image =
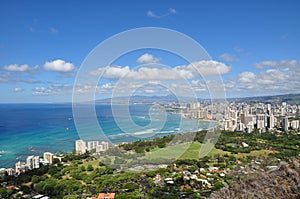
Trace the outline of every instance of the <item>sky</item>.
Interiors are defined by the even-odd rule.
[[[0,77],[1,92],[0,103],[37,103],[72,102],[73,91],[84,96],[88,93],[93,93],[96,99],[111,97],[115,93],[147,95],[166,95],[174,91],[194,92],[199,97],[207,98],[211,95],[209,87],[223,88],[225,92],[225,97],[237,97],[271,95],[294,93],[300,93],[300,36],[300,2],[296,0],[247,0],[243,1],[229,0],[153,1],[142,0],[122,1],[79,1],[63,0],[42,1],[32,0],[28,1],[2,0],[0,4]],[[210,59],[201,58],[187,61],[178,54],[157,49],[141,49],[123,54],[116,55],[117,58],[107,65],[96,64],[87,71],[83,80],[74,87],[75,82],[92,52],[103,42],[117,34],[134,29],[152,27],[169,29],[185,35],[201,45],[209,55]],[[91,80],[97,78],[97,87],[93,87]],[[115,47],[110,49],[110,53],[118,52]],[[119,46],[130,44],[125,42],[119,42]],[[102,60],[104,54],[99,54],[99,59]]]

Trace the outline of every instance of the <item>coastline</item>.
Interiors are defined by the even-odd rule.
[[[15,107],[12,103],[9,107],[4,107],[4,112],[1,116],[3,124],[1,128],[6,128],[1,131],[2,140],[0,142],[0,151],[9,151],[6,153],[1,154],[0,160],[1,166],[5,168],[13,167],[17,161],[24,161],[27,156],[34,155],[39,156],[48,151],[52,153],[65,152],[71,152],[75,147],[74,143],[76,139],[80,139],[74,125],[73,120],[69,120],[68,118],[72,117],[71,107],[70,104],[57,104],[39,104],[21,105],[17,104]],[[168,124],[170,129],[160,129],[156,132],[152,133],[156,137],[146,138],[148,140],[184,132],[176,129],[181,116],[172,116],[170,117],[176,120]],[[133,105],[136,110],[141,111],[136,113],[147,115],[147,106]],[[135,142],[141,137],[147,137],[147,135],[140,134],[139,136],[131,136],[132,139],[127,141],[125,140],[118,142]],[[212,120],[196,120],[193,118],[185,118],[186,121],[209,122],[217,122]],[[96,110],[100,112],[104,109],[109,112],[108,106],[98,106]],[[117,136],[120,140],[124,138],[124,134],[109,134],[106,136]],[[7,127],[6,121],[15,121],[10,123],[10,126]],[[111,130],[111,124],[109,123],[106,129]],[[185,132],[191,132],[188,128]],[[14,113],[17,109],[18,114]],[[99,115],[100,119],[104,116]],[[212,125],[207,125],[210,129],[211,126]],[[28,119],[28,115],[30,115],[30,119]],[[198,128],[193,131],[199,130]],[[171,115],[176,114],[170,113]],[[113,131],[115,130],[113,126]],[[108,119],[110,121],[109,116]]]

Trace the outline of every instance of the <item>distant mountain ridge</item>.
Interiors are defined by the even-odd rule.
[[[290,104],[300,104],[300,94],[287,94],[285,95],[263,96],[248,97],[234,98],[227,98],[227,101],[232,102],[252,102],[277,103],[286,102]],[[182,97],[181,96],[179,100],[175,95],[157,96],[156,95],[152,96],[134,95],[135,96],[130,96],[129,99],[130,104],[137,103],[160,103],[173,102],[177,102],[180,100],[180,102],[192,102],[196,100],[200,101],[207,101],[211,99],[204,99],[200,98],[196,99],[189,97]],[[113,102],[116,103],[127,103],[128,99],[128,97],[123,96],[125,97],[117,97],[113,98]],[[98,103],[103,103],[107,104],[112,102],[112,98],[107,98],[103,99],[99,99],[94,102]]]
[[[248,102],[256,102],[273,103],[279,103],[286,102],[290,104],[299,104],[300,106],[300,94],[282,94],[282,95],[264,96],[252,97],[234,98],[229,98],[228,101],[243,102],[247,101]]]

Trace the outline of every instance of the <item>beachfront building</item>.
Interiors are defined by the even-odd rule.
[[[51,164],[53,163],[54,155],[53,154],[49,152],[45,152],[43,155],[43,158],[44,162],[49,162],[47,163]]]
[[[26,163],[28,167],[28,169],[31,169],[29,170],[39,168],[40,161],[39,160],[39,156],[28,156],[26,160]]]
[[[87,144],[87,150],[90,151],[94,149],[96,149],[99,144],[99,141],[88,141]]]
[[[76,154],[82,154],[86,153],[86,142],[82,140],[76,140],[75,145]]]
[[[15,171],[17,175],[18,173],[18,175],[22,173],[25,173],[28,169],[28,167],[26,163],[24,162],[22,162],[18,161],[15,165]]]
[[[108,150],[109,146],[109,143],[104,141],[102,141],[101,144],[103,147],[104,151]]]
[[[16,174],[15,169],[11,168],[7,168],[6,171],[9,176],[15,175]]]

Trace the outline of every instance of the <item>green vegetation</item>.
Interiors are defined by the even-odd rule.
[[[217,143],[213,146],[211,151],[204,157],[200,156],[199,152],[205,145],[203,141],[207,131],[202,131],[192,135],[194,136],[194,142],[186,142],[190,139],[179,139],[174,142],[175,136],[170,136],[147,141],[141,141],[120,145],[121,150],[116,148],[109,149],[106,153],[112,155],[110,159],[104,157],[102,162],[87,154],[81,155],[69,154],[64,158],[63,163],[47,166],[29,171],[16,177],[10,176],[5,176],[2,181],[10,185],[14,185],[19,187],[25,192],[29,193],[33,191],[55,198],[84,198],[88,196],[95,196],[101,192],[113,192],[117,193],[117,198],[179,198],[184,196],[186,198],[196,198],[207,197],[213,192],[230,185],[244,172],[241,168],[246,168],[249,163],[257,170],[261,170],[270,164],[278,163],[277,159],[286,160],[299,155],[300,151],[299,147],[300,143],[299,135],[293,134],[288,134],[276,135],[268,133],[262,134],[252,134],[237,132],[231,132],[223,131],[220,136]],[[179,154],[179,158],[167,167],[158,169],[154,171],[146,171],[142,170],[135,173],[123,172],[124,163],[132,167],[137,163],[143,163],[149,165],[158,165],[165,162],[170,156]],[[5,198],[10,197],[16,191],[4,188],[0,188],[0,197]],[[105,161],[116,164],[116,168],[110,168],[104,165]],[[173,182],[167,183],[164,179],[171,178]],[[160,181],[154,180],[159,173]],[[208,169],[212,167],[216,167],[218,171]],[[256,168],[255,162],[259,162],[259,168]],[[183,134],[182,138],[193,134]],[[211,138],[215,137],[212,133]],[[241,143],[246,143],[246,146]]]

